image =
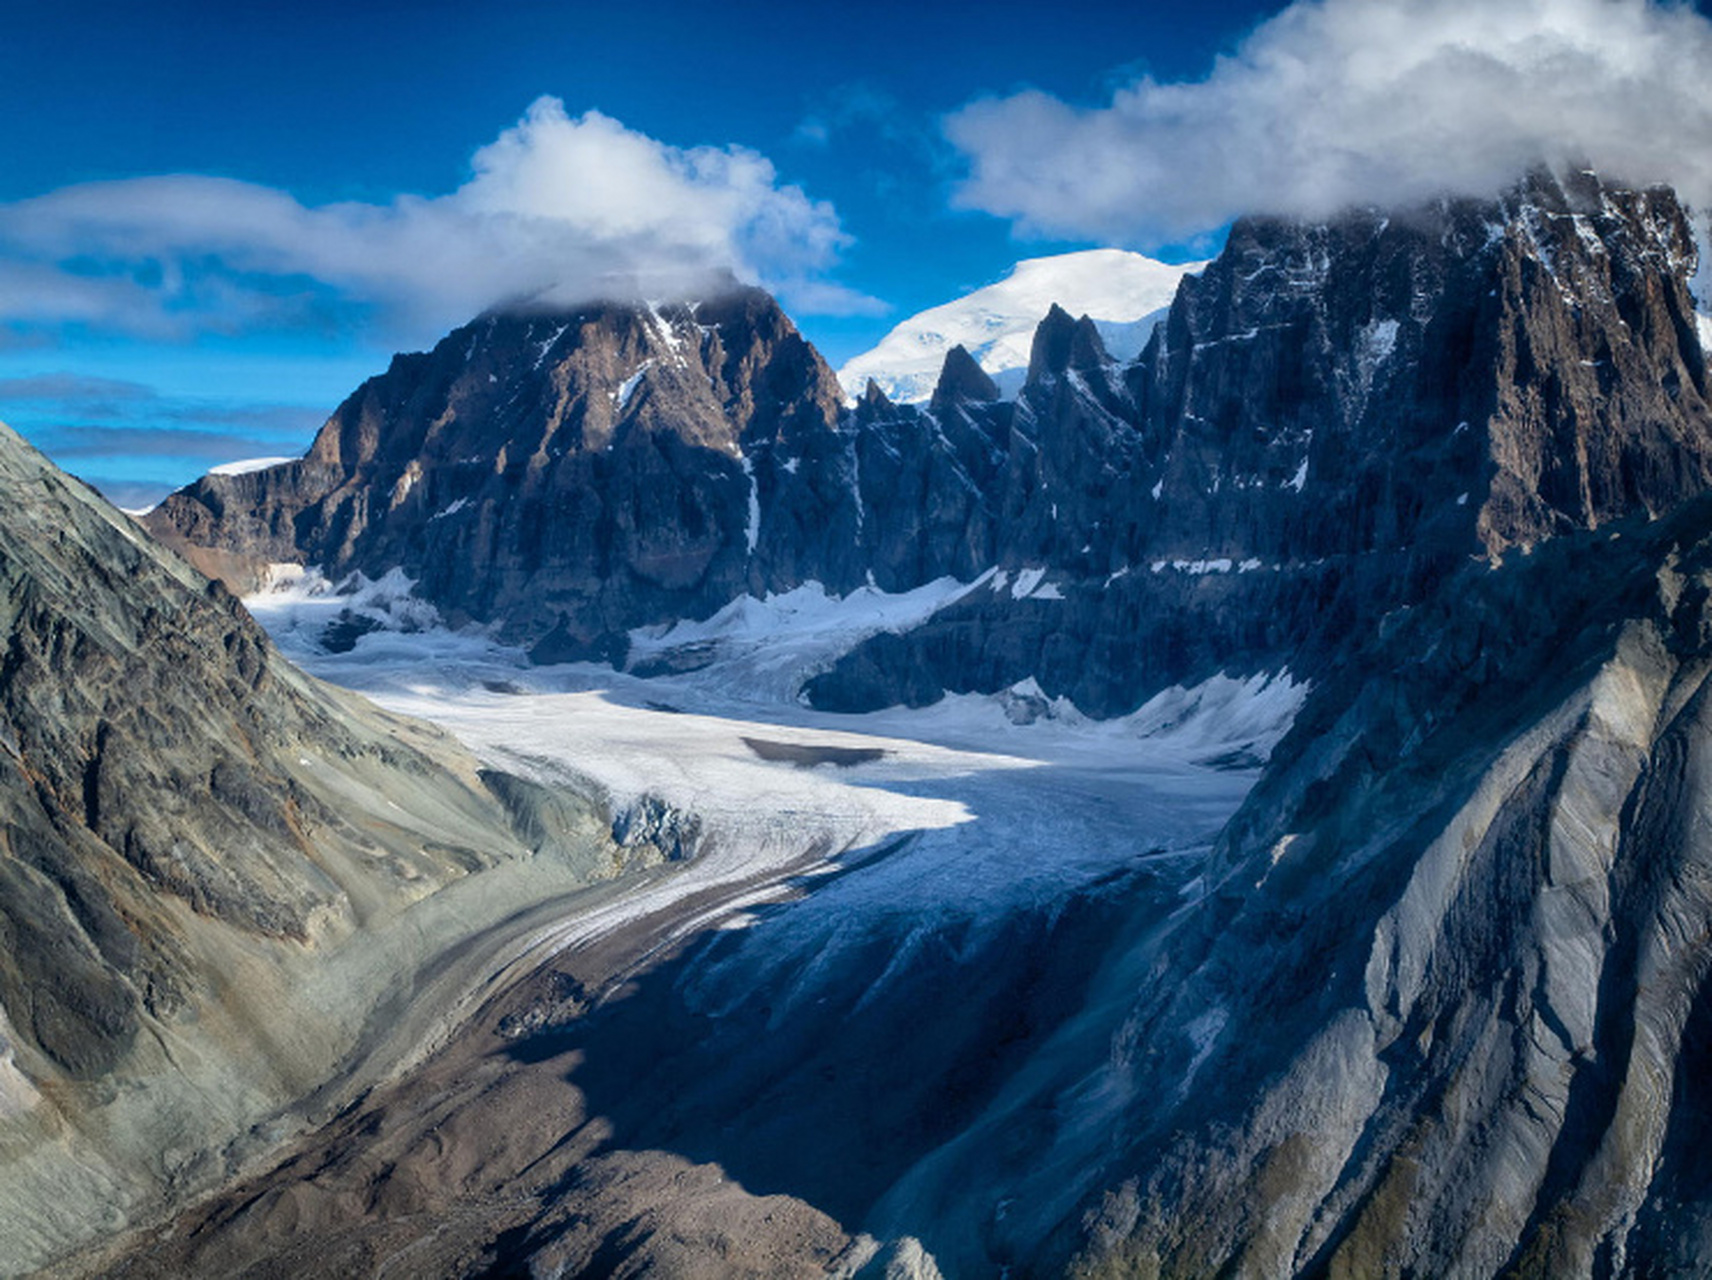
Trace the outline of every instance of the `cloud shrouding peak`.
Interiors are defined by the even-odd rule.
[[[1200,83],[1163,83],[1146,78],[1117,91],[1108,107],[1081,110],[1037,91],[973,102],[946,119],[946,131],[970,163],[957,203],[1013,219],[1027,231],[1147,245],[1209,231],[1246,212],[1322,216],[1351,205],[1408,203],[1446,194],[1493,194],[1513,183],[1531,164],[1584,162],[1629,182],[1668,181],[1702,209],[1712,198],[1712,24],[1685,5],[1626,0],[1301,0],[1258,28]]]
[[[512,127],[474,154],[469,182],[439,198],[402,195],[385,204],[342,203],[308,207],[283,190],[194,174],[84,184],[0,207],[0,279],[21,286],[0,291],[0,322],[27,325],[79,324],[160,338],[270,326],[337,323],[352,304],[376,312],[391,331],[426,338],[501,302],[571,303],[606,296],[687,294],[727,271],[790,295],[798,290],[824,310],[865,310],[875,304],[824,279],[846,240],[833,207],[781,182],[766,157],[741,147],[675,148],[636,132],[596,111],[572,118],[557,99],[543,97]]]

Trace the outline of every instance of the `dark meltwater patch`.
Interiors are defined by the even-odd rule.
[[[788,763],[801,768],[810,768],[825,764],[847,767],[883,759],[889,752],[880,748],[855,748],[824,745],[788,743],[745,737],[741,740],[760,758],[767,761]]]

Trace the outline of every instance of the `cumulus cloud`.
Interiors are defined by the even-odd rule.
[[[970,168],[955,197],[960,205],[1013,219],[1027,232],[1148,245],[1193,236],[1253,211],[1318,217],[1352,205],[1406,203],[1445,194],[1496,194],[1534,163],[1586,163],[1628,182],[1672,181],[1696,206],[1712,206],[1712,24],[1688,6],[1643,0],[1300,0],[1258,28],[1199,83],[1163,83],[1146,77],[1117,90],[1108,106],[1084,110],[1037,91],[975,101],[947,118],[946,132]]]
[[[0,321],[20,325],[78,324],[158,337],[205,331],[338,322],[352,304],[375,311],[395,329],[430,336],[500,302],[572,303],[600,296],[659,296],[696,291],[727,270],[790,295],[799,289],[824,311],[869,311],[880,305],[825,279],[847,239],[832,207],[781,181],[767,158],[743,147],[672,148],[593,110],[575,118],[554,98],[543,97],[512,127],[474,155],[470,180],[449,195],[307,206],[282,190],[212,176],[174,175],[85,184],[0,206]]]

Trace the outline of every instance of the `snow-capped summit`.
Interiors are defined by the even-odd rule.
[[[1166,264],[1123,249],[1098,249],[1019,261],[1005,278],[953,301],[912,316],[895,327],[877,346],[845,363],[838,376],[848,396],[859,396],[871,377],[894,402],[923,402],[932,395],[946,354],[956,345],[964,346],[1007,395],[1015,392],[1027,371],[1034,329],[1055,303],[1074,316],[1089,315],[1096,323],[1109,352],[1124,359],[1137,353],[1171,301],[1183,276],[1202,269],[1206,263]]]
[[[243,475],[298,461],[297,456],[269,456],[237,460],[211,467],[208,473],[213,475],[234,476]]]

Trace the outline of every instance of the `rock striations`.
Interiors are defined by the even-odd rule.
[[[1703,1274],[1712,1240],[1712,1173],[1697,1149],[1704,1138],[1712,981],[1712,846],[1704,820],[1712,726],[1712,500],[1702,498],[1651,524],[1637,515],[1601,534],[1571,533],[1496,569],[1471,564],[1350,654],[1344,672],[1317,691],[1231,827],[1190,906],[1135,918],[1082,1011],[978,1124],[920,1164],[874,1212],[873,1230],[913,1229],[949,1275],[991,1270],[1084,1276],[1684,1276]],[[977,1177],[1001,1190],[980,1202],[964,1190]]]
[[[17,1274],[94,1235],[135,1221],[226,1174],[253,1144],[265,1145],[320,1106],[417,1046],[388,1036],[453,1013],[460,995],[446,954],[543,896],[611,875],[619,868],[605,822],[589,801],[561,796],[519,802],[515,785],[497,795],[455,741],[309,679],[285,662],[235,599],[150,542],[129,520],[0,427],[0,609],[7,643],[0,661],[0,1051],[0,1274]],[[399,997],[437,974],[444,1008],[401,1013]],[[550,838],[530,827],[549,800],[557,820]]]
[[[909,636],[880,635],[808,687],[816,704],[846,711],[1035,679],[1097,715],[1126,711],[1160,688],[1217,672],[1289,665],[1309,675],[1356,625],[1420,595],[1469,556],[1493,557],[1636,512],[1661,513],[1712,479],[1707,373],[1687,284],[1696,263],[1691,225],[1673,194],[1537,174],[1500,202],[1447,202],[1401,214],[1355,213],[1323,226],[1244,220],[1205,272],[1185,279],[1167,318],[1133,364],[1110,360],[1095,325],[1055,309],[1037,329],[1026,385],[1009,401],[963,350],[953,348],[928,407],[892,405],[876,387],[846,411],[831,373],[767,296],[741,287],[692,307],[593,306],[566,316],[484,316],[425,355],[400,357],[337,410],[304,460],[243,476],[207,476],[149,515],[150,528],[216,570],[285,559],[373,577],[400,566],[451,619],[495,622],[546,660],[590,656],[623,662],[631,628],[710,614],[734,598],[819,582],[838,593],[867,582],[902,591],[947,574],[968,581],[994,566],[1006,573]],[[1022,599],[1006,585],[1022,570],[1044,570],[1049,588]]]

